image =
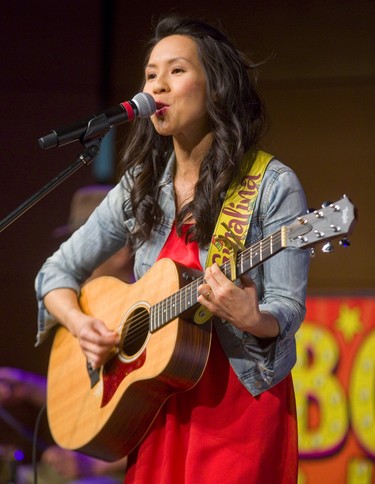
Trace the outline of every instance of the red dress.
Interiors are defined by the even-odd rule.
[[[166,401],[145,438],[134,453],[129,456],[129,464],[125,479],[126,484],[207,484],[212,483],[255,484],[270,483],[283,484],[296,483],[298,466],[296,413],[292,380],[290,376],[274,387],[254,398],[238,379],[231,367],[214,330],[212,345],[207,365],[200,381],[189,391],[175,394]],[[200,268],[197,243],[185,243],[184,235],[179,238],[174,227],[159,257],[169,257],[191,267]]]

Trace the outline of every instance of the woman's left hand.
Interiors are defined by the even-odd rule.
[[[231,323],[239,329],[250,333],[259,337],[273,337],[279,335],[279,327],[276,319],[270,313],[262,313],[259,308],[256,285],[248,275],[239,277],[240,284],[236,284],[227,278],[216,263],[206,269],[204,277],[205,283],[198,287],[199,296],[197,301],[203,305],[211,312],[215,315]]]

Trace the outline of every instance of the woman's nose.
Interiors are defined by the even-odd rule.
[[[159,75],[155,80],[153,84],[153,91],[156,93],[164,92],[168,90],[168,83],[164,75]]]

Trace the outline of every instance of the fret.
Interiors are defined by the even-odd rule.
[[[154,312],[153,324],[154,328],[152,329],[156,330],[159,326],[159,304],[157,304],[151,309],[154,309],[153,314]]]
[[[227,262],[225,262],[221,267],[222,272],[229,278],[231,274],[230,271],[230,264]]]
[[[159,305],[158,318],[158,328],[160,328],[163,326],[164,310],[165,299],[161,301]]]
[[[174,299],[172,294],[167,300],[166,308],[166,312],[165,316],[166,320],[173,319],[173,303]]]
[[[204,280],[203,277],[200,277],[192,283],[190,284],[193,288],[194,286],[194,291],[191,295],[189,303],[190,303],[188,308],[187,306],[186,309],[187,309],[194,306],[197,302],[199,294],[198,293],[198,286],[202,284]]]
[[[269,251],[270,245],[269,246],[270,241],[270,237],[268,237],[261,242],[262,257],[262,261],[267,259],[268,258],[270,253]]]
[[[183,288],[184,294],[183,304],[181,310],[182,313],[185,309],[185,308],[189,307],[189,302],[191,301],[192,295],[193,284],[189,284]]]
[[[150,307],[150,313],[150,331],[151,333],[154,332],[155,328],[154,327],[154,321],[155,305]]]
[[[176,298],[178,294],[177,292],[177,295],[171,295],[170,313],[170,318],[173,319],[174,319],[176,315],[176,310],[175,312],[176,306]]]
[[[190,307],[195,299],[196,296],[195,296],[197,289],[197,287],[195,283],[191,283],[193,284],[189,284],[189,287],[188,285],[190,291],[189,292],[188,300],[186,306],[186,307]]]
[[[159,303],[158,303],[153,306],[151,306],[150,311],[150,331],[151,333],[155,331],[159,328],[159,313],[158,309],[159,307]]]
[[[173,293],[172,296],[171,296],[166,299],[165,308],[165,321],[171,320],[173,319],[172,314],[172,309]]]
[[[160,302],[159,317],[159,328],[163,327],[165,311],[164,312],[164,308],[166,301],[165,299]]]
[[[255,267],[259,262],[259,252],[258,245],[257,245],[253,248],[251,248],[252,254],[252,258],[253,264],[252,262],[252,267]]]
[[[178,304],[176,302],[176,315],[180,314],[182,311],[182,306],[183,296],[185,292],[186,291],[181,290],[179,293]],[[178,310],[177,308],[178,306]]]
[[[160,309],[161,307],[160,318],[160,326],[158,327],[163,327],[166,319],[165,316],[165,308],[167,301],[167,299],[164,299],[161,303]]]
[[[246,273],[246,251],[243,252],[238,255],[239,259],[239,266],[237,266],[237,275],[242,275],[245,271]]]
[[[158,327],[162,327],[164,325],[165,317],[165,307],[167,300],[168,299],[165,299],[161,301],[161,307],[160,322],[160,326]]]
[[[162,302],[161,322],[161,326],[163,326],[166,320],[166,313],[168,300],[169,298],[165,299]]]
[[[192,284],[190,284],[184,288],[185,297],[184,300],[184,307],[188,307],[189,303],[190,300],[191,302],[192,292]],[[181,313],[183,312],[181,309]]]
[[[167,297],[165,316],[165,320],[172,320],[173,318],[173,295],[171,295],[168,299]]]

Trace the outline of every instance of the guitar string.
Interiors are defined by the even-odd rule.
[[[159,329],[169,322],[176,318],[174,311],[177,305],[180,307],[180,314],[191,308],[183,306],[185,310],[181,311],[181,305],[186,301],[189,294],[185,294],[190,292],[190,297],[195,296],[192,308],[196,303],[198,295],[197,287],[204,282],[204,277],[202,276],[168,297],[152,306],[149,314],[146,309],[140,313],[136,313],[127,320],[127,326],[128,330],[125,336],[127,344],[131,344],[142,338],[145,332],[143,328],[147,327],[147,333],[149,329],[150,314],[158,320],[163,321],[161,325],[155,327]],[[246,272],[255,266],[254,261],[259,264],[265,259],[274,253],[274,245],[277,245],[282,239],[281,229],[275,233],[258,242],[241,252],[238,257],[240,267],[246,267],[246,261],[250,267],[242,272]],[[230,262],[227,261],[220,267],[226,276],[230,275]],[[122,321],[117,328],[118,331],[123,325]],[[168,306],[170,313],[168,318]],[[169,305],[173,303],[172,307]]]

